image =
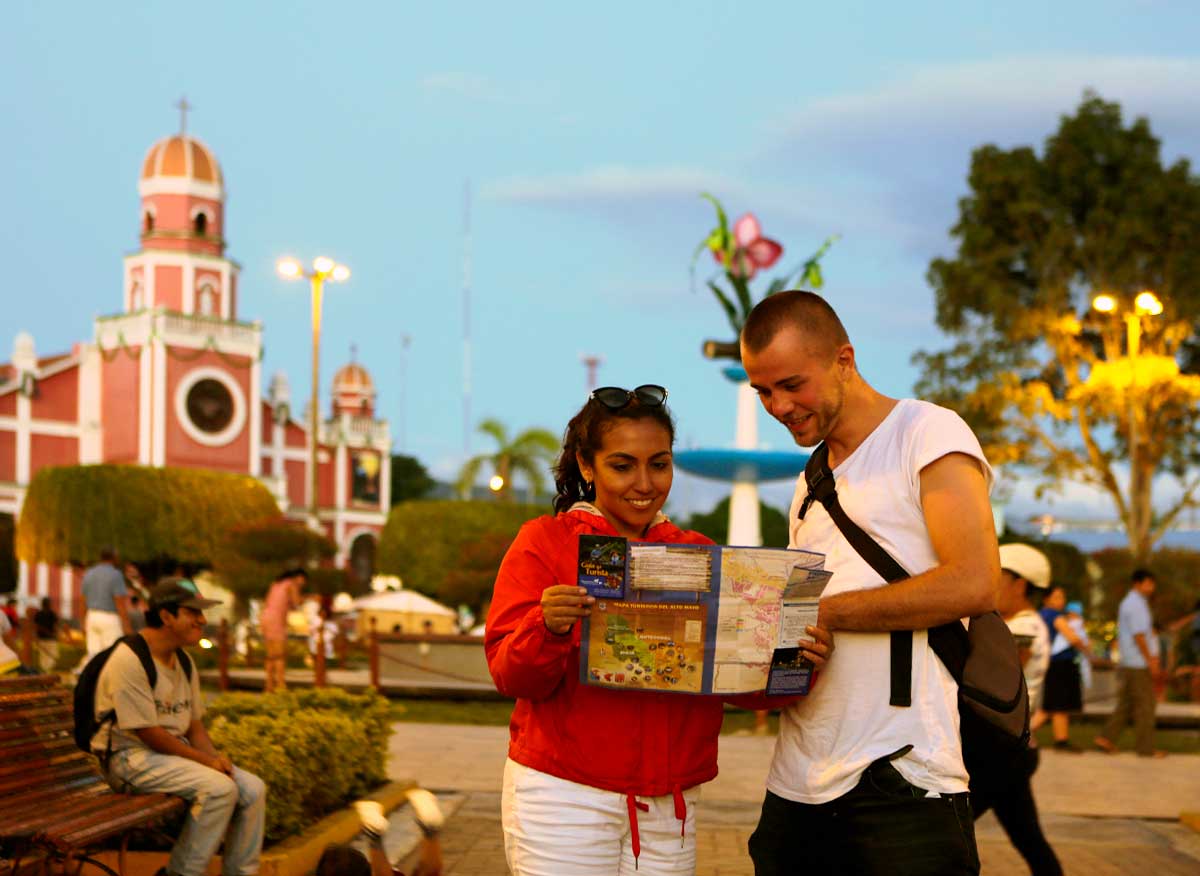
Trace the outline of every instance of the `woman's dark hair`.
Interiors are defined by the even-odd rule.
[[[623,408],[613,410],[594,399],[590,398],[569,422],[564,434],[562,450],[554,467],[556,494],[553,505],[556,514],[569,510],[572,505],[580,501],[592,502],[595,498],[595,487],[583,478],[577,459],[577,455],[591,463],[602,445],[605,434],[619,421],[651,420],[666,429],[673,447],[675,435],[674,423],[667,405],[645,406],[635,398]]]

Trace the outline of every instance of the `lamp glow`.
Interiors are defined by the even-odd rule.
[[[1153,292],[1149,290],[1145,290],[1136,296],[1134,303],[1138,314],[1143,315],[1156,315],[1161,314],[1163,307],[1162,303]]]
[[[503,477],[499,475],[494,475],[489,481],[488,488],[494,492],[498,492],[502,490],[505,484],[505,481]]]
[[[1116,298],[1112,295],[1105,293],[1095,296],[1092,302],[1092,307],[1099,312],[1104,313],[1111,313],[1115,311],[1117,307],[1117,303]]]
[[[302,272],[302,267],[296,259],[289,257],[280,259],[277,263],[277,271],[281,277],[288,279],[295,279],[301,276]]]
[[[314,259],[312,264],[314,271],[323,274],[329,274],[334,267],[335,263],[331,258],[324,256],[319,256]]]
[[[331,275],[331,279],[336,282],[344,282],[350,278],[350,269],[346,266],[338,263],[332,270]]]
[[[214,643],[210,639],[206,638],[201,638],[198,643],[199,647],[206,650],[214,648]]]

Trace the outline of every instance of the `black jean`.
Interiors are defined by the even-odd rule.
[[[839,876],[975,876],[980,870],[968,793],[931,797],[908,783],[886,758],[868,765],[856,787],[842,797],[824,804],[799,804],[767,792],[758,826],[748,842],[756,876],[789,876],[793,874]]]
[[[1032,876],[1063,876],[1061,865],[1041,829],[1031,787],[1031,778],[1038,765],[1039,756],[1037,748],[1029,748],[1022,756],[1019,770],[1005,777],[992,776],[972,782],[971,803],[976,819],[989,809],[993,810],[1013,845],[1022,856],[1030,868]]]

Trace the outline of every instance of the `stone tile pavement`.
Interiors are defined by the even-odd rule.
[[[1045,753],[1034,783],[1045,830],[1068,874],[1111,876],[1148,873],[1155,876],[1200,875],[1200,834],[1178,823],[1180,812],[1200,810],[1200,756],[1178,755],[1154,762],[1131,755]],[[441,795],[450,818],[443,836],[447,876],[504,876],[506,872],[499,820],[499,787],[507,743],[507,728],[402,723],[395,725],[391,743],[390,770],[394,778],[412,778]],[[704,787],[698,817],[698,876],[748,876],[753,872],[744,848],[756,821],[773,738],[722,736],[720,754],[721,776]],[[976,824],[984,876],[1016,876],[1029,872],[991,814]]]

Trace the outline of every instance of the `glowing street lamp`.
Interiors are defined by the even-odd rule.
[[[491,477],[488,485],[490,490],[498,494],[505,486],[505,479],[498,474]]]
[[[319,256],[312,261],[312,270],[305,270],[299,261],[291,257],[281,258],[277,263],[277,271],[282,278],[292,280],[307,278],[311,283],[312,323],[312,381],[309,423],[310,455],[309,488],[309,524],[314,530],[319,529],[318,493],[319,353],[323,290],[324,282],[344,282],[350,278],[350,269],[326,256]]]
[[[1130,373],[1128,395],[1129,441],[1129,455],[1131,484],[1138,468],[1139,446],[1138,409],[1136,399],[1142,318],[1162,314],[1163,304],[1152,290],[1144,290],[1135,296],[1132,310],[1122,314],[1126,326],[1127,344],[1127,355]],[[1092,306],[1096,311],[1107,314],[1116,314],[1118,303],[1116,296],[1102,292],[1093,298]]]

